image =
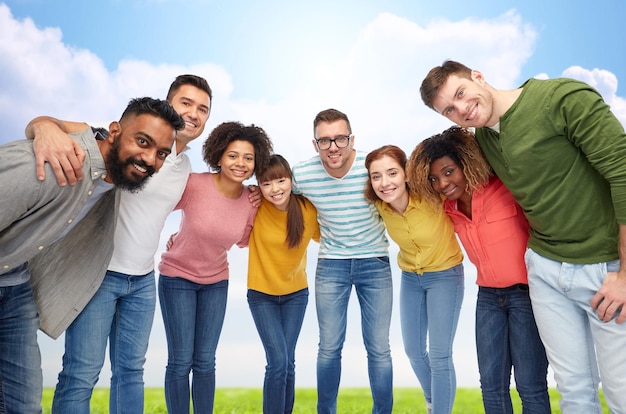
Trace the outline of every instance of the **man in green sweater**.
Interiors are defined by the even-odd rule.
[[[601,377],[604,393],[612,413],[626,413],[626,303],[626,135],[623,127],[597,92],[587,84],[571,79],[529,80],[515,90],[497,90],[487,83],[482,74],[458,62],[447,61],[431,70],[423,82],[420,91],[425,104],[460,126],[476,128],[476,138],[493,169],[523,208],[531,226],[526,259],[531,298],[535,316],[561,396],[562,413],[603,413],[598,398],[598,387]]]

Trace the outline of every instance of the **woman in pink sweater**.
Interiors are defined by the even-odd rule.
[[[168,361],[165,378],[165,395],[169,414],[189,413],[190,390],[189,375],[193,370],[191,393],[195,413],[211,413],[213,408],[215,385],[215,354],[225,315],[229,272],[228,268],[227,251],[235,244],[241,247],[247,246],[256,211],[248,199],[249,190],[242,183],[266,165],[272,150],[271,142],[264,130],[253,125],[245,126],[236,122],[226,122],[213,129],[203,147],[204,160],[216,173],[192,173],[176,209],[183,210],[179,231],[173,238],[170,248],[163,254],[159,269],[159,296],[168,346]]]
[[[500,180],[494,176],[471,131],[458,127],[452,127],[443,132],[425,140],[416,147],[409,161],[408,172],[409,185],[425,197],[433,206],[441,208],[442,196],[446,198],[444,206],[470,259],[477,269],[477,283],[479,287],[476,309],[476,342],[483,403],[486,414],[513,414],[509,388],[511,373],[513,366],[517,390],[522,401],[524,413],[551,413],[547,386],[547,358],[535,322],[530,300],[524,255],[529,234],[529,226],[521,208]]]

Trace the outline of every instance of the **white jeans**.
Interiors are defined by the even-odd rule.
[[[597,314],[591,307],[591,299],[601,286],[607,271],[618,271],[619,260],[609,262],[584,265],[559,262],[545,258],[528,248],[525,256],[533,310],[541,338],[544,343],[549,362],[554,372],[558,390],[562,397],[560,404],[563,414],[602,414],[597,388],[601,378],[606,401],[612,414],[626,414],[626,323],[618,324],[614,321],[606,323],[597,318]]]

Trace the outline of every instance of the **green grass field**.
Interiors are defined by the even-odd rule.
[[[262,412],[262,390],[254,388],[218,388],[216,392],[214,413],[219,414],[257,414]],[[338,404],[338,411],[343,414],[371,414],[371,400],[369,388],[342,388],[339,393]],[[426,413],[425,403],[421,390],[417,388],[394,388],[394,407],[393,412],[399,414],[417,414]],[[475,414],[483,412],[480,389],[459,388],[457,392],[453,414]],[[297,389],[294,414],[316,414],[316,389]],[[147,388],[145,394],[145,414],[162,413],[167,413],[164,397],[164,392],[162,388]],[[108,414],[108,400],[109,390],[105,388],[97,388],[94,392],[91,404],[91,414]],[[52,403],[53,389],[49,388],[44,390],[43,404],[43,413],[48,414]],[[552,413],[561,413],[558,404],[559,396],[555,389],[551,389]],[[512,392],[515,413],[521,413],[521,403],[516,392]],[[604,413],[610,414],[602,396]]]

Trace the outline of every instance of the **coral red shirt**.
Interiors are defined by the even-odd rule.
[[[529,224],[521,208],[499,178],[493,177],[485,188],[474,192],[472,199],[472,220],[456,209],[456,201],[445,200],[445,211],[450,217],[454,225],[454,229],[461,241],[471,262],[475,265],[478,271],[477,284],[485,287],[502,288],[521,283],[527,284],[527,272],[524,260],[524,256],[529,236]]]

